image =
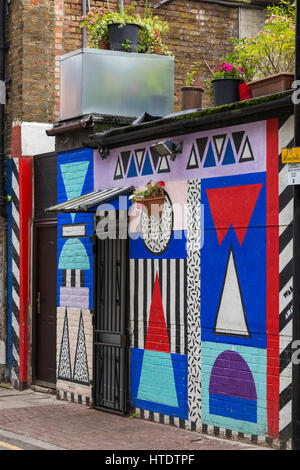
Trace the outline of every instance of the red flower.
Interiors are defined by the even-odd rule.
[[[165,185],[164,181],[159,181],[156,183],[163,187],[165,186]]]

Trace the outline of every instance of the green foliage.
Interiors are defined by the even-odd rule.
[[[217,68],[209,68],[212,74],[212,78],[204,80],[206,85],[208,93],[212,96],[212,81],[216,79],[239,79],[242,83],[244,80],[244,68],[239,65],[233,64],[228,61],[233,58],[228,56],[226,57],[222,57],[222,62],[218,64]]]
[[[195,84],[196,78],[197,77],[195,77],[198,71],[199,62],[194,62],[192,65],[190,70],[186,72],[185,77],[185,85],[188,86],[192,86]]]
[[[131,41],[127,38],[123,44],[122,42],[122,46],[125,51],[129,51],[131,48]]]
[[[140,26],[138,46],[137,51],[141,53],[153,54],[158,52],[167,55],[172,55],[171,53],[163,42],[163,38],[168,31],[168,23],[160,20],[157,16],[153,16],[149,7],[146,4],[143,16],[132,14],[134,7],[132,6],[125,10],[118,12],[101,7],[100,8],[92,7],[86,16],[81,17],[80,27],[86,27],[89,37],[90,46],[97,48],[100,38],[109,44],[108,31],[108,24],[120,23],[121,28],[127,23],[132,23]],[[124,50],[130,50],[127,43],[123,45]]]
[[[282,72],[294,72],[295,50],[295,3],[292,4],[285,0],[283,0],[277,5],[268,6],[266,10],[268,19],[267,17],[264,28],[256,36],[248,38],[243,38],[239,40],[234,39],[232,40],[234,48],[233,52],[228,56],[231,61],[243,68],[246,82]]]
[[[164,185],[166,184],[162,181],[158,181],[152,185],[150,180],[146,185],[146,189],[142,191],[134,191],[132,195],[130,198],[134,204],[134,202],[139,202],[146,199],[151,198],[157,197],[161,196],[162,192],[162,187],[166,186]]]

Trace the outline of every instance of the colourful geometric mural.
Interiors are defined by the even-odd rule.
[[[58,213],[58,289],[57,293],[58,297],[58,305],[67,306],[74,306],[86,308],[86,289],[89,289],[89,303],[88,307],[91,308],[93,300],[92,295],[93,265],[92,244],[89,238],[93,233],[93,214],[85,213],[78,213],[74,214],[66,213]],[[93,190],[93,152],[89,149],[82,149],[78,151],[66,152],[58,155],[58,189],[57,202],[60,203],[78,196],[85,193]],[[81,226],[85,229],[82,236],[78,237],[72,236],[72,229],[73,223],[75,228]],[[85,288],[85,290],[77,291],[74,290],[74,298],[72,299],[70,288]],[[69,288],[68,292],[60,289],[66,287]],[[65,233],[70,233],[70,236],[64,236]],[[63,295],[61,304],[60,299],[61,293]],[[70,304],[67,303],[70,298]],[[77,305],[74,304],[76,300]]]
[[[201,253],[201,264],[202,268],[201,283],[201,318],[202,340],[224,342],[266,348],[266,198],[265,173],[252,174],[214,179],[202,180],[201,193],[201,199],[204,206],[204,243]]]
[[[183,153],[178,156],[175,161],[171,161],[169,156],[159,156],[152,145],[157,143],[155,141],[126,148],[111,151],[110,159],[102,160],[96,151],[94,156],[95,176],[94,189],[102,189],[108,187],[118,187],[121,183],[132,184],[137,186],[146,184],[150,176],[157,180],[162,179],[167,182],[172,181],[189,180],[197,178],[207,178],[225,175],[243,174],[266,171],[266,149],[264,144],[266,140],[266,123],[263,121],[230,127],[222,132],[214,130],[205,131],[185,136],[184,140]],[[180,139],[174,136],[174,142],[179,143]]]
[[[57,283],[58,315],[60,322],[62,312],[64,312],[64,320],[61,332],[61,341],[58,353],[58,380],[75,383],[81,386],[89,386],[89,367],[87,349],[87,340],[83,318],[89,318],[89,311],[93,304],[93,263],[92,242],[89,237],[93,235],[94,223],[93,214],[87,213],[58,213],[57,243],[58,257]],[[93,190],[93,152],[89,149],[82,149],[76,151],[66,152],[58,154],[57,163],[58,185],[57,202],[60,203],[71,199]]]
[[[257,394],[253,376],[249,367],[241,355],[233,351],[225,351],[219,355],[214,363],[211,373],[209,387],[209,402],[210,414],[225,416],[233,419],[237,419],[254,422],[257,422]]]
[[[148,325],[144,350],[138,349],[132,349],[131,370],[131,395],[134,405],[141,408],[183,418],[187,417],[187,389],[186,385],[187,373],[186,357],[178,354],[171,354],[170,344],[165,317],[158,274],[156,273],[149,317]]]
[[[224,344],[221,343],[202,341],[202,362],[205,366],[205,371],[202,375],[202,422],[206,424],[243,433],[266,435],[267,431],[267,389],[266,385],[267,365],[267,354],[265,349],[259,348],[250,348],[245,346]]]

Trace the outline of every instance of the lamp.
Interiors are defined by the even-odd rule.
[[[181,142],[177,144],[171,140],[170,139],[168,140],[159,142],[151,146],[150,148],[154,150],[160,157],[164,157],[168,155],[170,155],[170,161],[174,161],[178,153],[182,153],[183,149],[183,143]]]

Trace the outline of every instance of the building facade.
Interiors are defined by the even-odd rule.
[[[56,389],[57,397],[120,413],[134,411],[142,417],[188,429],[285,447],[289,447],[291,418],[291,252],[292,195],[286,181],[286,170],[280,163],[280,148],[290,145],[293,135],[292,109],[288,96],[238,111],[238,116],[210,113],[174,116],[150,123],[132,124],[134,117],[102,116],[96,108],[92,115],[60,121],[60,56],[84,46],[79,20],[83,12],[83,2],[59,0],[43,2],[28,0],[7,2],[7,102],[5,106],[5,153],[7,157],[7,193],[11,198],[1,229],[2,308],[0,337],[2,378],[20,389],[35,385]],[[184,82],[184,75],[194,61],[201,62],[200,73],[202,81],[209,76],[203,60],[214,66],[231,48],[230,38],[247,35],[263,22],[265,2],[206,2],[175,0],[155,7],[155,14],[169,22],[170,29],[166,42],[175,55],[174,110],[180,111],[180,89]],[[141,208],[131,207],[130,194],[150,180],[165,182],[165,203],[161,217],[147,217]],[[152,148],[158,140],[168,137],[183,145],[183,152],[173,160],[168,156],[161,156]],[[107,227],[116,229],[116,238],[107,238]],[[143,1],[135,3],[139,12],[145,6]],[[99,145],[99,132],[102,136],[107,145]],[[63,206],[56,210],[44,211],[58,204]],[[93,5],[105,6],[103,2],[89,2]]]
[[[133,124],[127,127],[90,135],[87,147],[61,152],[51,156],[57,170],[57,204],[48,206],[49,214],[57,214],[57,243],[56,388],[58,397],[118,413],[134,412],[141,417],[191,430],[283,448],[289,448],[291,435],[292,339],[292,187],[288,185],[286,168],[281,162],[281,148],[292,145],[294,130],[290,94],[283,97],[274,95],[273,100],[216,112],[181,113],[146,124]],[[162,214],[149,215],[128,198],[134,189],[140,190],[149,180],[164,182],[165,197]],[[157,154],[155,146],[165,138],[180,143],[183,150],[173,158]],[[109,153],[105,160],[100,156],[105,146]]]

